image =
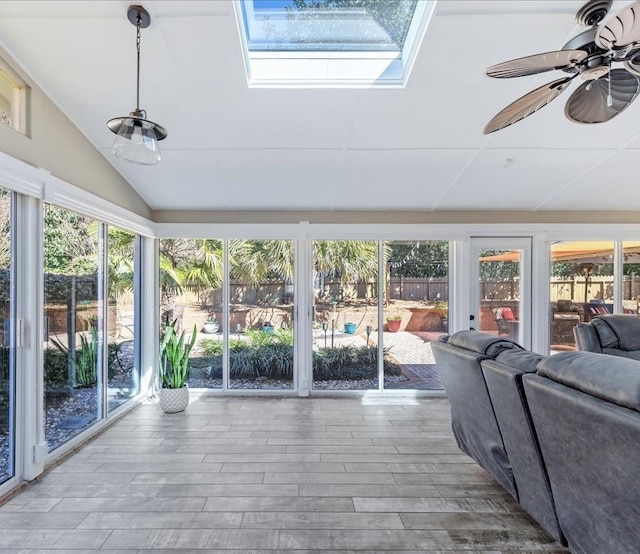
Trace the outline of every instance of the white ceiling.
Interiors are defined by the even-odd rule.
[[[610,123],[588,126],[571,123],[562,114],[568,93],[528,119],[487,137],[481,133],[487,121],[499,110],[528,91],[563,75],[553,73],[508,80],[490,79],[483,74],[486,67],[513,58],[560,48],[579,28],[573,18],[582,1],[439,1],[405,89],[290,89],[248,88],[232,1],[147,1],[143,4],[152,16],[151,27],[142,31],[141,107],[147,110],[149,119],[165,126],[170,134],[161,145],[164,157],[158,166],[144,167],[116,160],[110,150],[113,136],[104,123],[110,118],[127,114],[135,105],[135,30],[125,17],[129,1],[36,1],[0,1],[0,43],[154,209],[491,210],[640,210],[640,194],[634,193],[640,146],[640,101]],[[615,2],[614,13],[629,2]]]

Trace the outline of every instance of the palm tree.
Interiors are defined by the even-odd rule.
[[[170,306],[175,300],[175,296],[186,290],[198,291],[221,287],[223,279],[223,241],[211,239],[162,239],[160,243],[160,282],[163,304]],[[294,279],[294,242],[290,240],[250,240],[234,239],[229,242],[229,260],[231,277],[255,286],[267,279],[280,279],[286,283]],[[348,240],[326,240],[313,242],[315,272],[323,278],[335,278],[346,284],[376,278],[378,269],[378,241]],[[386,259],[390,254],[390,247],[385,244],[384,255]]]
[[[289,240],[231,240],[230,245],[230,266],[233,277],[255,285],[266,279],[273,279],[292,280],[294,276],[294,242]]]
[[[377,277],[378,265],[378,241],[348,240],[325,240],[323,241],[314,241],[313,250],[315,271],[322,274],[340,279],[342,284],[371,279]]]

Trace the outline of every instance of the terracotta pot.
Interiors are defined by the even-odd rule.
[[[390,320],[388,321],[387,322],[387,328],[389,332],[393,332],[394,333],[399,331],[401,324],[401,320]]]

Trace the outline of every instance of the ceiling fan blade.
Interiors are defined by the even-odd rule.
[[[629,5],[619,13],[602,24],[598,29],[595,36],[595,41],[597,45],[606,50],[619,49],[634,43],[640,42],[640,1],[636,1]]]
[[[615,69],[610,72],[612,106],[607,106],[607,99],[609,92],[609,81],[607,77],[583,83],[574,92],[570,97],[565,107],[565,114],[567,118],[575,122],[587,124],[601,123],[608,121],[626,109],[635,99],[640,91],[640,80],[634,75],[623,69]]]
[[[560,50],[533,55],[512,60],[489,67],[486,71],[487,76],[498,78],[508,78],[532,75],[557,69],[565,69],[573,67],[580,63],[589,55],[585,50]]]
[[[563,92],[572,81],[573,77],[568,77],[551,82],[528,93],[517,100],[502,110],[491,119],[484,129],[484,135],[497,131],[515,123],[529,116],[548,104]]]
[[[635,49],[628,53],[627,59],[623,63],[625,69],[636,76],[640,76],[640,49]]]

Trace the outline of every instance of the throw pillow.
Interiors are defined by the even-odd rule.
[[[502,309],[502,318],[505,320],[510,320],[515,321],[515,316],[511,308],[506,307]]]

